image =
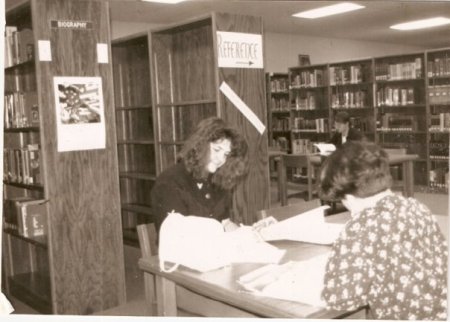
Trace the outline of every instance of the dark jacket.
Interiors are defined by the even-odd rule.
[[[361,141],[364,137],[364,136],[361,132],[356,129],[350,127],[348,133],[347,138],[347,142],[350,141]],[[334,144],[337,148],[341,146],[342,146],[342,134],[338,132],[336,132],[332,137],[329,142],[330,143]]]
[[[155,225],[158,231],[167,214],[173,210],[183,215],[191,215],[214,218],[220,221],[230,217],[231,201],[232,203],[231,192],[213,185],[208,181],[200,181],[194,180],[193,176],[189,173],[182,162],[172,166],[159,175],[151,192],[151,198],[152,210],[155,220]],[[202,184],[200,189],[198,184]]]

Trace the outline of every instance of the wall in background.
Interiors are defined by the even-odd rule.
[[[270,33],[266,32],[264,37],[265,57],[265,72],[287,72],[287,68],[298,65],[298,54],[308,54],[312,64],[317,64],[342,61],[359,58],[401,54],[422,51],[430,48],[407,46],[387,43],[369,42],[341,39],[313,37],[291,34]],[[152,24],[117,21],[112,21],[112,39],[118,39],[164,25]]]
[[[343,39],[312,37],[293,34],[267,33],[264,38],[265,44],[265,66],[266,72],[287,72],[287,68],[298,66],[298,54],[305,54],[310,56],[311,64],[318,64],[334,62],[339,62],[352,59],[401,54],[417,52],[422,51],[429,48],[416,47],[385,43],[358,41]]]

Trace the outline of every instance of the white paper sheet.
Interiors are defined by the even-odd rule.
[[[297,215],[266,227],[262,228],[259,232],[263,239],[267,241],[280,240],[291,240],[325,245],[332,244],[338,237],[344,225],[344,224],[325,223],[324,210],[330,207],[328,206],[322,206],[313,209],[302,214]]]
[[[282,265],[267,265],[257,269],[239,278],[238,283],[242,285],[245,289],[257,295],[286,300],[293,301],[320,307],[324,307],[325,303],[320,298],[323,287],[323,278],[325,273],[325,269],[329,254],[326,253],[304,261],[289,262]]]
[[[328,143],[314,143],[314,147],[315,145],[319,150],[320,155],[328,156],[329,155],[336,150],[336,146],[334,144]]]

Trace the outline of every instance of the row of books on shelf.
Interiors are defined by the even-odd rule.
[[[284,111],[289,110],[289,102],[288,98],[284,97],[277,98],[273,97],[271,99],[271,105],[272,111]]]
[[[435,141],[431,140],[429,144],[430,154],[435,156],[441,158],[441,156],[449,157],[449,143],[444,141]]]
[[[4,228],[14,230],[20,235],[27,237],[34,237],[47,235],[47,213],[46,200],[40,199],[36,199],[26,196],[21,196],[5,199],[4,202]]]
[[[450,57],[446,56],[447,57],[437,57],[427,62],[427,71],[428,77],[433,77],[450,76]]]
[[[450,102],[450,87],[449,83],[444,85],[439,85],[429,86],[428,91],[429,99],[429,103],[432,104],[449,104]]]
[[[291,84],[291,88],[296,88],[313,87],[324,86],[327,84],[326,83],[323,70],[319,69],[315,69],[311,71],[310,70],[302,71],[301,71],[297,74],[290,75],[292,79]]]
[[[287,77],[286,79],[279,78],[281,79],[272,79],[270,80],[271,92],[274,93],[283,92],[287,92],[289,87],[288,81]]]
[[[422,77],[422,59],[417,57],[414,61],[398,63],[383,63],[383,62],[375,64],[375,80],[396,80],[417,79]]]
[[[19,92],[32,92],[37,90],[36,78],[34,72],[34,65],[28,65],[22,68],[21,73],[16,73],[16,71],[10,70],[5,70],[5,78],[4,89],[6,93]]]
[[[295,103],[294,108],[298,110],[312,110],[318,108],[318,106],[315,94],[310,92],[306,92],[308,93],[297,93],[295,97]]]
[[[42,182],[41,178],[40,155],[40,149],[38,144],[29,144],[22,148],[4,148],[4,170],[3,177],[6,182],[28,184],[41,184]]]
[[[24,127],[39,126],[39,120],[38,97],[36,92],[16,92],[9,94],[4,95],[4,128],[8,129],[11,128],[19,128]]]
[[[290,129],[290,119],[288,118],[273,118],[272,121],[272,130],[275,131],[289,131]]]
[[[440,113],[435,115],[431,115],[430,118],[431,122],[429,130],[432,131],[450,131],[450,113]]]
[[[363,133],[368,132],[373,132],[374,130],[374,123],[373,118],[369,117],[350,117],[349,122],[350,127],[353,128],[357,129]]]
[[[416,116],[410,115],[404,115],[389,113],[385,113],[387,114],[381,115],[380,121],[381,128],[378,130],[395,131],[417,131],[419,127],[418,122]]]
[[[413,87],[404,88],[400,88],[387,86],[388,87],[381,88],[376,91],[376,106],[403,106],[412,105],[416,103],[415,91]]]
[[[308,139],[296,139],[292,140],[292,154],[309,154],[314,153],[316,152],[316,148],[314,146],[314,142]]]
[[[5,53],[4,61],[5,67],[10,67],[33,59],[34,55],[34,40],[33,31],[29,29],[23,29],[19,31],[16,26],[5,26],[5,42],[4,55]]]
[[[350,66],[344,66],[340,67],[329,66],[329,85],[351,84],[355,84],[363,82],[363,67],[360,65],[352,65]]]
[[[293,120],[293,125],[294,130],[303,131],[307,131],[319,133],[326,133],[330,131],[329,123],[329,119],[327,118],[307,119],[300,117],[295,117]]]
[[[279,148],[282,151],[286,151],[286,153],[289,149],[289,141],[286,137],[282,136],[275,138],[272,139],[272,144],[271,146]]]
[[[429,171],[429,179],[430,187],[435,188],[443,188],[448,189],[449,179],[449,170],[448,166],[446,167],[442,167],[433,169]]]
[[[331,108],[360,108],[368,106],[367,101],[367,92],[363,90],[356,91],[344,91],[331,94]]]

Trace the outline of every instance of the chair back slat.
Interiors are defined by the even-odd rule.
[[[146,224],[141,224],[137,226],[138,235],[141,252],[143,258],[150,258],[150,257],[158,254],[157,241],[157,235],[155,225],[152,223],[148,223]]]

